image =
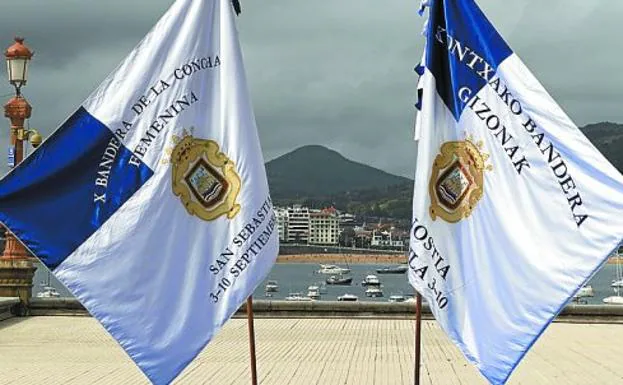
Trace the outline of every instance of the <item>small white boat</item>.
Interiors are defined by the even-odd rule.
[[[623,305],[623,296],[621,296],[620,289],[623,288],[623,273],[621,269],[621,266],[618,262],[616,265],[616,275],[615,280],[613,280],[611,285],[614,289],[615,295],[613,296],[607,297],[603,299],[603,303],[607,304],[618,305]]]
[[[375,275],[367,275],[362,282],[362,285],[365,286],[378,286],[381,284],[379,278]]]
[[[403,302],[410,303],[417,303],[417,300],[416,295],[405,295],[405,301]],[[422,297],[422,303],[426,303],[426,299]]]
[[[60,297],[60,293],[53,287],[49,286],[45,286],[42,292],[37,293],[37,298],[55,298]]]
[[[318,286],[309,286],[308,289],[307,297],[316,300],[321,298],[320,292]]]
[[[611,286],[611,287],[618,288],[623,288],[623,279],[619,280],[613,280]]]
[[[291,293],[284,299],[287,301],[312,301],[312,299],[311,298],[302,296],[302,294],[297,292],[298,293]]]
[[[278,281],[270,280],[266,282],[265,288],[265,292],[278,292],[279,290],[279,286],[277,282]]]
[[[392,303],[399,303],[407,301],[405,300],[407,299],[403,296],[405,295],[390,295],[388,301]]]
[[[336,276],[331,276],[325,280],[327,284],[336,285],[346,285],[350,286],[352,281],[352,277]]]
[[[603,299],[603,303],[607,304],[616,305],[623,305],[623,296],[615,295],[617,296],[613,296],[607,297]]]
[[[321,263],[320,268],[317,272],[321,274],[338,275],[346,274],[350,273],[351,270],[349,268],[345,268],[335,265],[330,265],[322,264]]]
[[[408,269],[408,265],[400,265],[396,266],[390,266],[382,268],[376,269],[377,274],[399,274],[406,273]]]
[[[338,301],[358,301],[358,297],[356,295],[348,294],[348,293],[337,297]]]
[[[379,297],[383,297],[383,293],[381,289],[377,287],[373,286],[370,287],[369,286],[365,293],[367,297],[375,298]]]
[[[574,298],[578,299],[581,298],[590,297],[594,297],[594,291],[591,285],[587,285],[583,287],[575,294]]]

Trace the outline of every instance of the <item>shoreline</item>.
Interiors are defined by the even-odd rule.
[[[402,255],[388,254],[299,254],[297,255],[279,255],[276,262],[281,264],[288,263],[330,264],[405,264],[407,261],[406,256]]]
[[[620,256],[616,257],[610,257],[607,262],[607,264],[623,264],[623,256]]]
[[[407,263],[407,259],[405,255],[387,254],[301,254],[289,255],[279,255],[276,262],[280,264],[295,263],[324,264],[393,264],[398,265]],[[606,264],[619,264],[623,265],[623,257],[610,257]]]

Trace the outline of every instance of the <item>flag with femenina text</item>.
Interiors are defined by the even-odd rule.
[[[262,154],[247,86],[234,18],[230,0],[177,0],[124,61],[44,143],[0,182],[0,220],[40,259],[117,341],[154,384],[169,384],[199,353],[269,272],[277,256],[276,220],[270,198]]]
[[[416,69],[421,76],[418,87],[421,98],[416,122],[417,156],[409,260],[409,281],[428,302],[437,321],[464,354],[492,384],[504,384],[525,354],[570,299],[602,265],[623,239],[623,177],[596,149],[556,103],[500,36],[473,0],[435,0],[422,2],[428,7],[429,19],[425,28],[426,46],[423,61]]]

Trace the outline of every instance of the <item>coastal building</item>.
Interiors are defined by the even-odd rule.
[[[339,216],[340,221],[340,225],[343,227],[355,227],[356,223],[356,216],[352,214],[348,213],[340,213]]]
[[[275,214],[277,219],[277,223],[279,238],[279,242],[287,242],[288,226],[288,210],[284,208],[275,207]]]
[[[308,243],[310,231],[310,213],[308,208],[300,205],[295,205],[287,209],[288,222],[287,227],[287,234],[286,238],[288,243],[306,244]]]
[[[362,226],[358,226],[354,228],[354,233],[353,248],[369,248],[371,244],[372,232],[367,230]]]
[[[308,244],[325,245],[337,245],[339,241],[339,231],[340,219],[335,208],[332,207],[310,213],[310,230]]]
[[[404,241],[400,239],[393,238],[392,231],[382,231],[374,230],[372,233],[371,244],[370,242],[371,247],[397,248],[400,248],[404,246]]]

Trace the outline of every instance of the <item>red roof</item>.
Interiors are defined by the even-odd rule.
[[[325,208],[320,210],[322,211],[314,213],[310,213],[310,216],[318,217],[325,216],[333,216],[337,214],[337,210],[333,207],[328,207],[330,208]]]

